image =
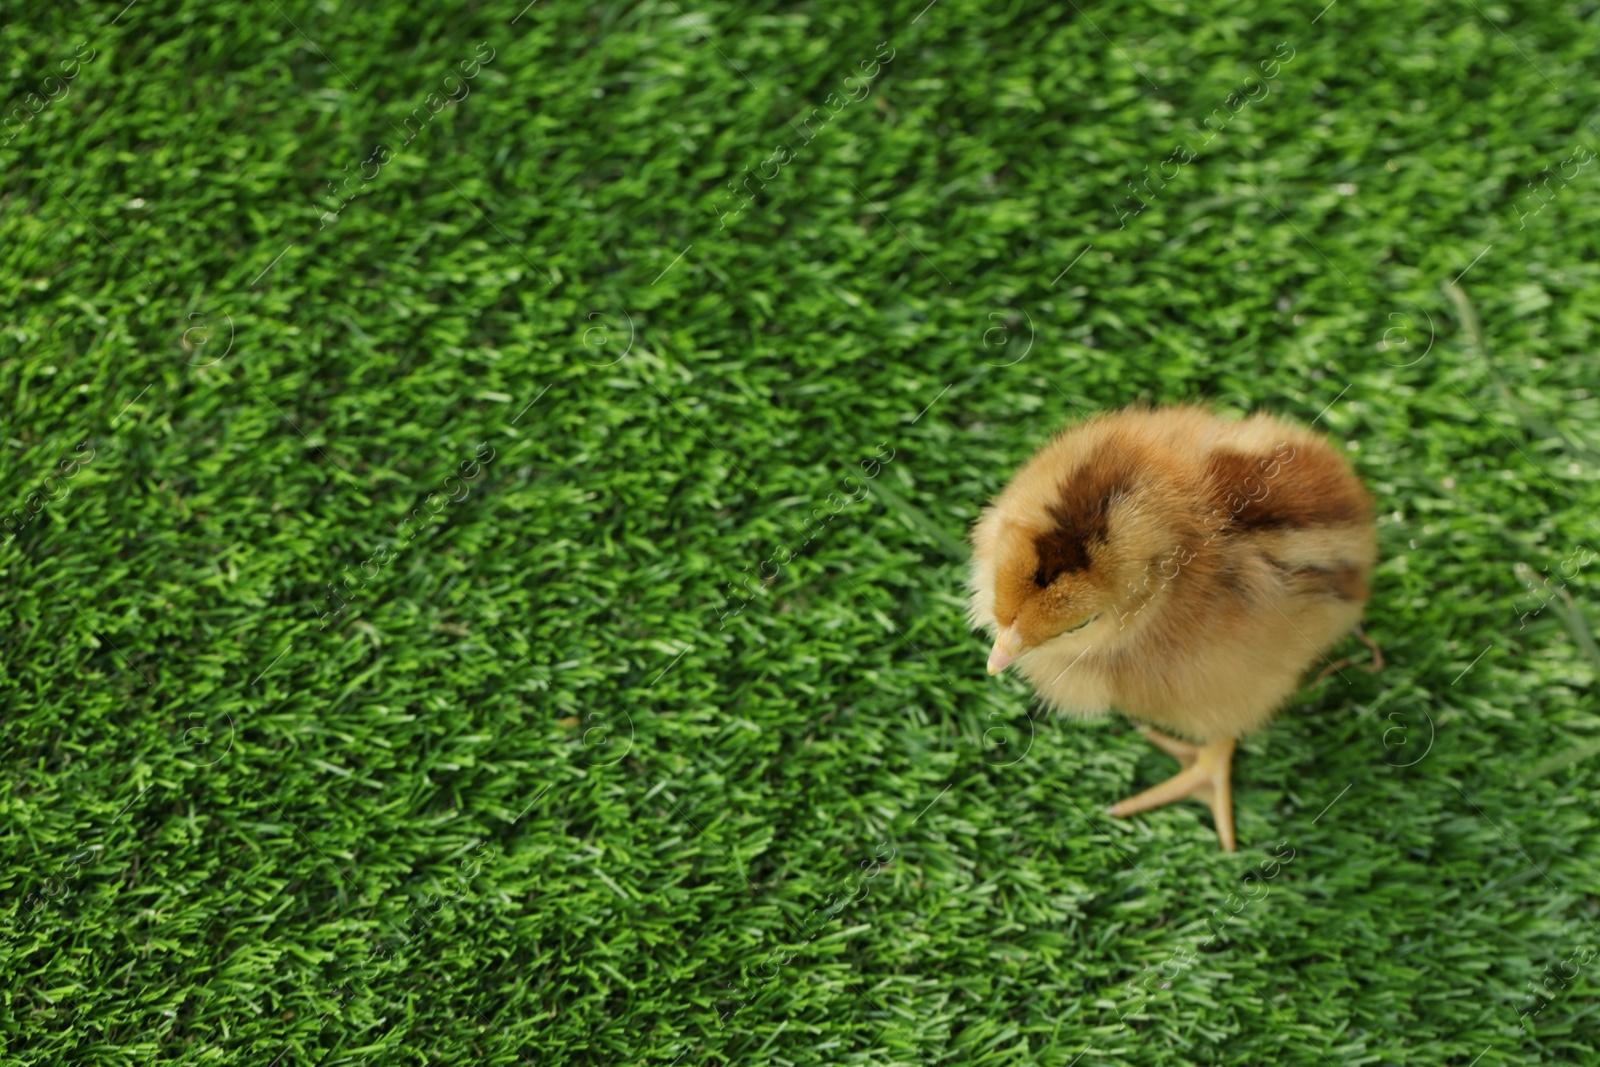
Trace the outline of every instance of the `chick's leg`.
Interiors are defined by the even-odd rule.
[[[1231,798],[1231,759],[1235,746],[1235,740],[1226,738],[1197,746],[1146,728],[1142,732],[1149,741],[1179,760],[1184,769],[1168,780],[1109,808],[1108,813],[1116,817],[1128,816],[1192,796],[1203,798],[1212,810],[1219,839],[1224,850],[1231,853],[1236,849]]]

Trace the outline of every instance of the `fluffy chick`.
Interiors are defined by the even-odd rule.
[[[1343,458],[1316,432],[1262,413],[1231,422],[1195,405],[1104,413],[1060,434],[1023,465],[973,528],[969,620],[995,637],[988,665],[991,675],[1013,665],[1052,709],[1086,718],[1116,711],[1199,744],[1146,729],[1146,737],[1185,765],[1175,778],[1109,809],[1112,815],[1128,815],[1195,794],[1210,802],[1223,848],[1234,851],[1230,770],[1235,741],[1260,726],[1296,690],[1306,669],[1361,618],[1376,550],[1371,499]]]

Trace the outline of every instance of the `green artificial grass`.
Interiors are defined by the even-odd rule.
[[[1479,3],[747,4],[211,4],[117,0],[8,9],[0,214],[4,692],[0,729],[0,995],[5,1064],[890,1064],[1055,1065],[1600,1063],[1600,715],[1596,714],[1600,371],[1600,13],[1593,4]],[[1123,722],[1050,721],[1016,678],[985,676],[986,643],[965,628],[963,534],[981,507],[1049,433],[1100,408],[1194,399],[1314,421],[1342,444],[1380,502],[1382,559],[1367,623],[1389,663],[1308,686],[1235,762],[1240,853],[1223,855],[1198,803],[1113,821],[1100,810],[1172,770]]]

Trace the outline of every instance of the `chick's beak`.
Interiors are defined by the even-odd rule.
[[[998,674],[1014,661],[1022,649],[1023,641],[1014,624],[1000,630],[988,659],[987,670],[990,675]]]

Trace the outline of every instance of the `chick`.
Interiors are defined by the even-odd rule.
[[[1172,779],[1107,809],[1114,816],[1130,815],[1192,795],[1209,802],[1223,849],[1235,851],[1230,772],[1236,739],[1260,727],[1297,688],[1306,669],[1360,620],[1376,555],[1372,500],[1342,457],[1316,432],[1262,413],[1231,422],[1195,405],[1107,412],[1063,432],[1025,463],[973,527],[969,618],[995,638],[987,669],[992,675],[1014,665],[1048,706],[1086,719],[1117,711],[1145,725],[1146,737],[1184,766]]]

